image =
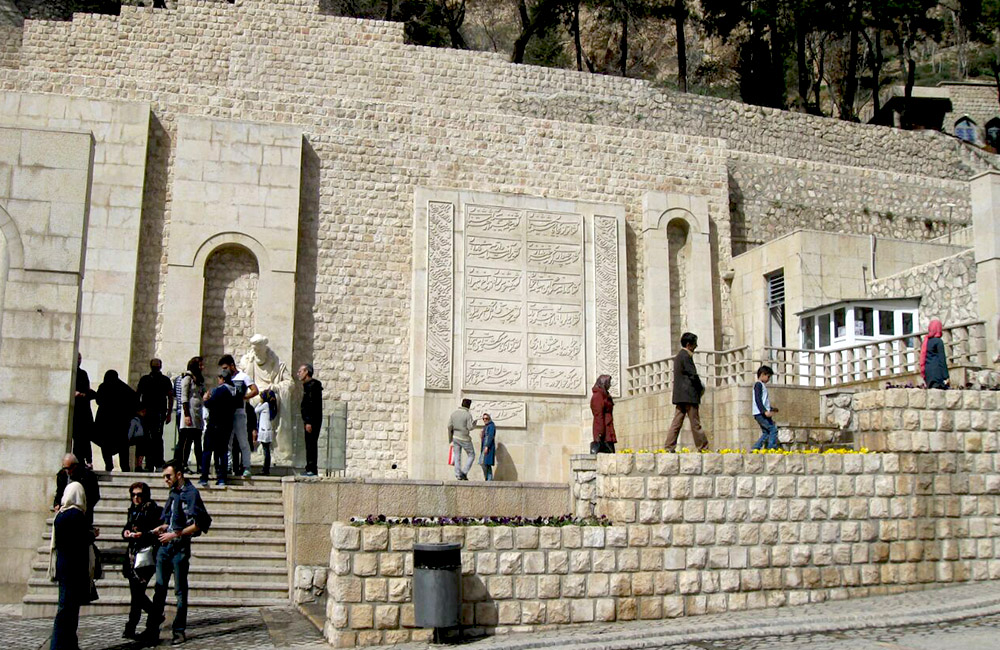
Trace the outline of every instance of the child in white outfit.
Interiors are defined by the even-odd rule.
[[[258,433],[257,440],[263,448],[264,456],[264,462],[262,475],[270,475],[271,447],[274,442],[278,405],[275,391],[269,389],[262,392],[260,396],[262,401],[255,408],[258,424]]]

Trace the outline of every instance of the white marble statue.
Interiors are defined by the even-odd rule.
[[[273,450],[273,463],[282,465],[290,459],[292,444],[292,415],[290,411],[292,404],[290,397],[292,380],[286,366],[268,345],[269,341],[265,335],[255,334],[250,339],[251,349],[241,358],[239,368],[252,378],[259,390],[273,389],[277,395],[279,418]],[[252,399],[250,403],[255,406],[262,401],[259,396]]]

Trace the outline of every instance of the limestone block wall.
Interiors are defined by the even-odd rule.
[[[246,348],[250,337],[255,333],[255,319],[257,304],[259,270],[256,260],[245,248],[230,246],[217,249],[208,259],[204,270],[205,284],[200,347],[193,347],[208,359],[205,365],[210,365],[224,353],[235,353]]]
[[[749,448],[759,437],[760,429],[752,415],[752,384],[709,387],[702,398],[700,412],[703,428],[708,436],[710,449]],[[664,447],[667,432],[675,412],[670,389],[664,392],[633,396],[616,401],[614,412],[618,449],[655,450]],[[793,386],[772,385],[769,389],[773,405],[781,409],[776,419],[782,429],[802,429],[821,425],[819,396],[815,390]],[[677,447],[695,448],[690,431],[690,423],[685,419]]]
[[[80,308],[80,350],[83,356],[83,366],[94,380],[101,377],[107,369],[116,369],[124,376],[128,369],[134,307],[141,209],[144,199],[144,183],[147,159],[146,147],[150,129],[150,106],[142,102],[121,102],[115,93],[106,93],[104,100],[89,98],[18,92],[7,86],[0,97],[0,126],[91,132],[94,142],[93,167],[91,171],[86,243],[86,271]],[[158,260],[161,252],[153,252]]]
[[[878,278],[869,282],[867,296],[873,298],[915,296],[922,296],[919,313],[920,320],[919,328],[924,330],[932,317],[939,319],[946,324],[972,321],[980,319],[976,283],[976,265],[974,251],[970,249],[961,253],[920,265],[893,275]]]
[[[0,289],[0,495],[0,548],[0,602],[10,602],[23,596],[34,552],[42,535],[55,486],[52,479],[69,444],[79,330],[87,220],[93,156],[93,138],[89,133],[0,128]]]
[[[849,171],[838,165],[817,161],[738,151],[729,153],[729,176],[734,256],[751,247],[804,227],[815,229],[902,239],[930,239],[947,233],[950,222],[953,229],[972,222],[969,188],[965,179],[930,179],[920,173],[904,174],[882,169],[861,168]],[[950,203],[956,206],[951,210],[946,206]]]
[[[463,625],[475,632],[519,631],[599,621],[653,619],[794,604],[924,588],[936,584],[1000,578],[1000,549],[996,539],[1000,500],[999,454],[772,455],[696,454],[601,454],[597,456],[598,511],[611,517],[611,526],[511,527],[333,526],[325,637],[337,647],[427,640],[430,630],[414,629],[411,550],[414,542],[457,542],[462,544]]]
[[[286,540],[290,566],[327,566],[331,549],[329,531],[334,522],[346,523],[353,517],[383,514],[387,516],[406,517],[465,516],[470,517],[496,516],[525,517],[561,516],[571,512],[571,493],[569,484],[497,482],[488,485],[480,482],[431,481],[381,479],[305,479],[301,477],[283,478],[283,493],[286,521],[294,523],[286,528]]]
[[[1000,393],[990,390],[942,390],[907,389],[899,388],[858,393],[854,395],[852,406],[857,424],[856,443],[870,449],[888,451],[994,453],[1000,450]]]
[[[88,258],[88,284],[101,263],[122,268],[101,286],[124,287],[138,296],[103,319],[87,314],[83,329],[85,365],[94,377],[107,367],[124,367],[129,343],[137,359],[162,350],[170,224],[173,219],[179,117],[297,125],[303,136],[292,362],[313,361],[321,379],[351,405],[347,472],[402,477],[407,466],[409,381],[413,200],[416,187],[457,189],[620,204],[626,208],[630,361],[638,361],[646,344],[642,299],[646,282],[641,244],[642,196],[652,190],[704,199],[710,224],[714,296],[722,345],[733,340],[727,285],[720,279],[731,264],[730,206],[767,192],[765,177],[802,178],[795,200],[859,214],[887,184],[904,183],[910,212],[937,215],[943,202],[954,202],[960,218],[968,203],[952,183],[990,165],[941,134],[904,132],[764,109],[721,100],[666,92],[640,81],[510,64],[498,55],[406,46],[400,25],[325,16],[315,0],[245,0],[238,5],[182,0],[171,10],[124,7],[120,16],[81,16],[69,23],[27,22],[20,70],[0,69],[0,90],[49,94],[31,106],[75,104],[68,96],[135,102],[121,129],[103,114],[93,117],[100,161],[104,142],[120,137],[130,145],[114,151],[128,180],[110,196],[103,189],[105,168],[95,166],[95,211],[111,201],[121,225],[118,238],[92,230],[87,244],[115,240]],[[124,325],[134,330],[125,352],[101,352],[101,367],[89,366],[90,333],[121,332]],[[763,199],[753,198],[742,218],[746,225],[770,218]],[[133,119],[145,107],[142,142],[149,152],[135,159]],[[828,211],[816,228],[842,229],[847,222]],[[133,182],[135,160],[146,165],[146,188]],[[136,273],[117,242],[143,262]],[[922,221],[907,236],[926,237]],[[800,160],[821,166],[794,171]],[[23,111],[49,120],[44,109]],[[865,169],[890,175],[866,178]]]

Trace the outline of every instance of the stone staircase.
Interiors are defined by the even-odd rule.
[[[286,548],[281,477],[256,477],[251,479],[231,479],[227,487],[199,488],[213,522],[210,532],[193,540],[189,579],[189,607],[237,607],[282,606],[289,604],[289,575]],[[82,609],[81,614],[102,614],[127,612],[130,598],[127,582],[122,574],[121,565],[127,546],[120,534],[129,505],[128,488],[134,481],[144,481],[151,486],[153,499],[162,506],[166,499],[167,491],[159,474],[139,473],[98,473],[102,497],[95,511],[95,526],[101,529],[97,544],[104,557],[104,577],[96,583],[100,599]],[[46,578],[52,520],[50,516],[44,537],[36,555],[23,604],[23,614],[27,617],[49,617],[54,615],[57,602],[57,585]],[[175,601],[172,588],[167,599],[168,608]],[[155,578],[150,581],[149,592],[151,597]]]

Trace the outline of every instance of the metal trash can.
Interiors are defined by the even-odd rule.
[[[422,628],[449,628],[459,626],[461,606],[461,543],[423,543],[413,545],[414,572],[412,597],[414,604],[414,616],[416,626]]]

